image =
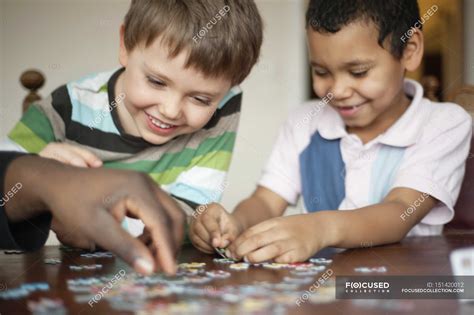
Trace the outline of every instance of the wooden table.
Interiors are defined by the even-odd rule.
[[[19,255],[0,254],[0,289],[13,288],[27,282],[48,282],[51,287],[50,291],[34,293],[28,298],[36,300],[40,297],[58,297],[63,300],[71,314],[114,314],[106,301],[101,301],[92,308],[86,304],[75,304],[74,294],[67,289],[66,279],[97,276],[105,274],[113,274],[124,268],[128,269],[122,260],[115,258],[81,258],[77,252],[61,252],[58,247],[46,247],[38,252]],[[393,245],[349,250],[334,254],[329,251],[334,261],[329,267],[334,271],[334,275],[355,275],[354,268],[362,266],[386,266],[388,270],[387,275],[451,275],[452,271],[449,261],[449,254],[454,249],[474,245],[474,233],[465,234],[430,237],[421,237],[407,238],[401,243]],[[288,314],[398,314],[401,312],[360,306],[349,300],[336,300],[331,304],[316,304],[306,303],[288,309]],[[474,306],[464,305],[455,300],[408,300],[412,308],[408,313],[415,314],[474,314]],[[279,282],[289,272],[285,270],[272,270],[260,268],[252,268],[247,271],[232,272],[232,278],[217,281],[216,286],[232,284],[249,284],[256,280],[262,281]],[[203,254],[191,247],[184,247],[179,258],[179,262],[206,262],[208,270],[214,267],[213,256]],[[20,300],[0,300],[0,314],[27,314],[26,299]],[[105,265],[101,271],[71,271],[68,266],[72,264],[89,264],[91,263],[101,263]],[[62,265],[47,265],[43,262],[45,258],[62,258]]]

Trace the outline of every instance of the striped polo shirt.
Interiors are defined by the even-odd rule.
[[[167,192],[194,208],[196,205],[219,201],[225,187],[225,177],[230,165],[240,114],[242,94],[239,87],[232,88],[219,104],[217,111],[205,127],[195,133],[181,135],[164,144],[158,145],[151,144],[138,137],[126,134],[120,122],[116,107],[122,95],[115,96],[114,87],[122,69],[114,71],[96,74],[69,83],[56,89],[50,96],[32,105],[8,135],[9,140],[2,145],[2,150],[13,149],[37,154],[50,142],[63,142],[79,146],[90,151],[101,159],[106,168],[133,170],[146,173]]]

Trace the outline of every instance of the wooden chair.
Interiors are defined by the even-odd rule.
[[[45,77],[39,70],[31,69],[26,71],[21,75],[20,79],[21,85],[29,91],[28,95],[25,97],[22,105],[22,109],[23,113],[27,110],[30,104],[41,99],[40,95],[36,92],[43,86],[45,82]]]
[[[465,85],[454,91],[454,92],[449,98],[450,101],[459,104],[464,107],[465,110],[469,112],[473,117],[474,115],[474,86]]]
[[[458,199],[455,207],[455,217],[446,227],[446,232],[455,232],[461,230],[474,230],[474,136],[471,140],[471,146],[466,165],[466,170],[464,179]],[[456,103],[460,105],[474,117],[474,86],[463,86],[457,90],[449,97],[449,101]]]
[[[440,82],[439,80],[436,76],[430,75],[426,76],[424,76],[421,81],[421,83],[424,89],[424,96],[432,101],[436,101],[437,102],[439,101],[438,96],[437,96],[440,90]]]

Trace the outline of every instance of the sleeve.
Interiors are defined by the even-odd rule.
[[[295,125],[291,116],[280,130],[276,142],[273,147],[269,160],[264,168],[258,184],[278,194],[290,204],[295,205],[301,192],[301,182],[299,170],[299,154],[294,132]]]
[[[189,142],[185,150],[191,159],[186,159],[184,168],[177,176],[176,180],[165,189],[176,198],[192,207],[192,205],[203,205],[220,201],[227,186],[226,180],[231,161],[236,139],[242,99],[242,92],[235,86],[224,99],[215,114],[205,127],[194,134]]]
[[[458,106],[455,111],[442,111],[441,115],[434,116],[428,123],[422,136],[416,146],[403,161],[397,176],[392,187],[404,187],[413,189],[429,195],[440,201],[423,219],[421,223],[432,225],[440,225],[448,222],[454,217],[454,206],[459,194],[465,171],[465,165],[470,147],[472,132],[472,117]],[[448,104],[442,106],[453,106]]]
[[[14,223],[9,222],[4,209],[6,202],[8,202],[5,192],[4,182],[7,169],[11,161],[23,155],[24,154],[13,152],[0,152],[0,192],[3,198],[0,202],[0,248],[5,249],[35,250],[38,249],[44,245],[48,237],[51,221],[51,216],[49,213],[40,215],[32,219]]]
[[[13,150],[21,152],[38,153],[49,143],[65,139],[64,123],[61,117],[53,106],[53,96],[49,97],[31,105],[23,115],[21,119],[8,134],[8,138],[0,143],[0,151]]]

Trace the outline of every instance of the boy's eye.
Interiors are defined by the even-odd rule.
[[[351,71],[351,75],[357,78],[361,78],[366,76],[368,72],[368,70],[364,70],[360,71]]]
[[[147,77],[147,79],[152,85],[159,86],[165,86],[165,83],[159,80],[151,78],[152,77]]]
[[[326,71],[320,70],[316,70],[316,69],[312,72],[314,72],[314,75],[321,77],[325,76],[329,73]]]
[[[194,97],[194,99],[201,103],[201,104],[209,106],[211,103],[211,101],[210,100],[198,97]]]

